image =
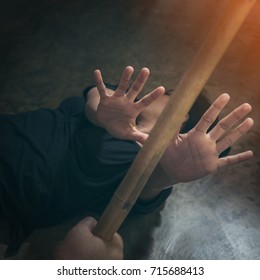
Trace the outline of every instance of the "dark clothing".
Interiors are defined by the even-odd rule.
[[[18,248],[25,238],[36,228],[51,225],[87,210],[94,211],[102,211],[125,175],[140,148],[137,143],[132,141],[120,140],[113,137],[104,130],[91,124],[86,118],[84,112],[85,97],[74,97],[63,101],[57,109],[53,110],[45,109],[14,115],[0,115],[0,212],[10,224],[10,250]],[[163,192],[153,204],[144,206],[136,204],[136,209],[142,212],[149,212],[160,206],[169,195],[170,189]]]

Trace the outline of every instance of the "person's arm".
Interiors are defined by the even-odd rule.
[[[136,122],[138,115],[148,106],[164,94],[164,87],[159,87],[136,102],[135,99],[139,95],[147,80],[149,75],[149,71],[147,68],[143,68],[140,72],[137,78],[129,89],[128,89],[131,77],[134,71],[132,67],[129,66],[125,68],[117,89],[113,91],[105,88],[100,70],[94,71],[94,76],[97,87],[90,90],[87,96],[85,107],[85,112],[86,116],[92,123],[105,129],[112,135],[117,138],[131,140],[144,143],[148,136],[148,133],[141,132]]]
[[[178,182],[185,182],[195,180],[214,172],[219,168],[244,161],[250,159],[253,155],[252,151],[248,151],[230,156],[219,158],[220,153],[239,139],[253,126],[253,120],[248,118],[240,125],[241,120],[251,111],[251,107],[248,103],[243,104],[234,110],[226,117],[217,123],[214,128],[208,131],[218,116],[230,99],[229,95],[223,93],[209,108],[195,127],[186,133],[176,135],[170,143],[146,185],[140,197],[141,201],[149,201],[159,196],[162,190]],[[147,138],[161,111],[164,107],[167,101],[167,97],[159,98],[163,95],[164,89],[160,87],[136,103],[134,100],[146,81],[149,74],[148,69],[143,68],[133,85],[127,94],[125,94],[129,81],[133,71],[132,67],[127,67],[124,72],[118,88],[115,92],[110,92],[105,89],[100,71],[95,71],[95,78],[97,85],[97,91],[91,92],[89,101],[92,102],[92,113],[93,122],[105,128],[115,137],[130,140],[134,140],[143,144]],[[140,113],[141,121],[136,125],[136,118]],[[136,105],[143,109],[136,111]],[[159,101],[152,104],[155,99]],[[90,106],[87,101],[86,106]]]
[[[205,113],[194,128],[185,134],[179,134],[175,137],[174,137],[161,159],[160,163],[166,174],[174,180],[181,182],[186,182],[196,180],[215,172],[219,169],[230,165],[237,164],[250,159],[253,155],[252,151],[246,151],[232,155],[228,155],[223,157],[218,156],[226,149],[232,145],[238,140],[243,137],[252,126],[254,122],[251,118],[245,118],[250,112],[252,108],[248,103],[244,103],[235,109],[225,117],[219,121],[217,123],[210,131],[209,128],[230,100],[230,96],[227,94],[222,94],[217,98]]]
[[[187,182],[202,178],[207,175],[213,173],[219,169],[230,165],[237,164],[250,159],[253,155],[253,151],[246,151],[232,155],[228,155],[220,158],[219,155],[228,147],[232,145],[243,136],[244,136],[253,125],[253,120],[250,118],[245,118],[251,110],[251,106],[247,103],[242,104],[221,120],[209,131],[209,128],[226,105],[230,98],[228,94],[221,94],[205,113],[195,127],[187,133],[175,136],[166,150],[157,166],[153,172],[139,198],[140,201],[153,201],[166,188],[179,182]]]
[[[54,255],[54,259],[67,260],[118,260],[123,259],[123,243],[122,239],[118,233],[116,233],[111,241],[105,241],[93,235],[92,231],[96,225],[97,221],[91,217],[86,217],[77,224],[69,231],[65,237],[60,243],[56,249]]]
[[[147,203],[152,202],[160,195],[162,191],[167,189],[178,183],[175,179],[170,178],[165,172],[160,163],[155,167],[155,168],[144,187],[138,199],[139,202]]]

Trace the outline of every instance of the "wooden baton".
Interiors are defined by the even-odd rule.
[[[105,240],[111,240],[114,234],[119,228],[134,204],[150,176],[173,137],[177,133],[187,114],[212,73],[254,4],[256,0],[230,0],[224,9],[203,45],[201,47],[193,62],[180,81],[174,93],[169,99],[163,111],[157,121],[150,134],[148,139],[145,143],[136,157],[126,175],[115,192],[110,202],[101,216],[93,232],[97,236]]]

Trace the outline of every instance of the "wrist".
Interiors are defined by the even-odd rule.
[[[142,202],[149,203],[156,199],[163,191],[169,188],[173,185],[177,183],[177,181],[169,177],[165,172],[163,168],[159,163],[156,167],[149,179],[147,183],[141,193],[138,199]]]
[[[170,195],[172,192],[172,187],[169,187],[169,188],[162,190],[159,195],[158,195],[152,200],[146,201],[148,200],[141,201],[143,200],[138,200],[135,204],[132,213],[146,214],[151,213],[158,210],[162,209],[167,199]]]

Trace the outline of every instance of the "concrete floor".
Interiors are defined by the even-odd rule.
[[[0,63],[0,111],[14,113],[44,107],[54,108],[63,98],[80,95],[83,88],[92,81],[92,71],[98,67],[102,70],[106,81],[113,83],[118,81],[122,70],[127,64],[139,69],[145,65],[151,69],[151,78],[144,91],[148,91],[157,85],[163,85],[167,88],[175,86],[185,71],[204,40],[217,16],[227,1],[187,0],[137,0],[125,1],[45,0],[41,1],[25,0],[10,0],[0,2],[0,30],[1,34]],[[256,156],[248,162],[221,170],[215,174],[191,183],[176,185],[163,210],[150,215],[128,218],[120,230],[125,242],[125,259],[260,259],[260,156],[259,152],[260,134],[259,111],[260,103],[260,5],[258,1],[219,65],[206,85],[211,100],[224,91],[230,93],[232,99],[227,111],[244,102],[250,102],[253,106],[252,116],[255,121],[255,126],[242,140],[233,146],[233,153],[251,148]],[[56,243],[75,220],[55,227],[36,231],[25,243],[15,259],[49,259]],[[3,260],[5,245],[0,244],[0,256]]]

